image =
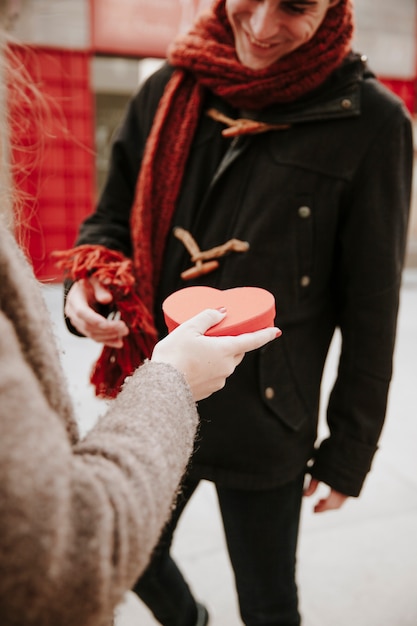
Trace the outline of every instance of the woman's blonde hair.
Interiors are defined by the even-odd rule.
[[[27,195],[16,181],[16,177],[21,182],[30,175],[39,159],[41,151],[39,145],[28,145],[28,137],[32,135],[33,126],[36,125],[36,110],[44,108],[45,100],[25,65],[26,65],[22,51],[26,49],[21,43],[16,41],[11,33],[13,22],[17,16],[15,0],[0,0],[0,219],[14,232],[20,244],[25,248],[26,232],[25,225],[28,219],[27,210]],[[31,112],[31,116],[24,115],[23,110]]]
[[[0,0],[0,218],[11,228],[14,222],[13,215],[13,208],[12,191],[13,187],[11,178],[10,157],[10,139],[8,105],[7,72],[7,57],[6,50],[8,38],[7,33],[9,22],[8,0]]]

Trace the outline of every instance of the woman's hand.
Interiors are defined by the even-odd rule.
[[[111,304],[113,298],[111,293],[107,290],[93,277],[88,280],[79,280],[73,284],[67,295],[65,307],[65,314],[77,331],[83,335],[110,347],[121,348],[123,344],[123,337],[129,333],[128,328],[124,321],[117,319],[106,319],[96,311],[97,305],[101,305]]]
[[[179,326],[155,346],[151,359],[153,361],[169,363],[184,374],[196,401],[203,399],[224,387],[227,377],[231,375],[246,353],[260,347],[279,336],[282,332],[277,328],[268,328],[251,333],[236,336],[208,337],[204,334],[210,327],[222,321],[226,313],[211,309],[207,309]]]

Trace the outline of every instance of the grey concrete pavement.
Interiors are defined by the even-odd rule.
[[[394,376],[390,395],[387,419],[377,456],[361,497],[349,501],[341,511],[315,515],[311,511],[316,498],[304,502],[298,559],[299,565],[298,577],[304,626],[417,626],[417,269],[409,268],[404,275],[394,367]],[[194,496],[180,523],[174,545],[174,552],[197,597],[209,607],[212,626],[238,626],[242,624],[238,611],[232,573],[227,556],[215,493],[211,484],[203,482]],[[89,369],[100,348],[91,341],[71,336],[62,323],[62,289],[60,285],[45,285],[43,291],[51,313],[63,364],[78,413],[82,431],[86,432],[105,409],[105,402],[96,399],[88,382]],[[118,609],[117,626],[153,626],[157,623],[136,597],[129,593],[124,604]],[[323,385],[323,396],[325,400],[334,379],[338,342],[336,337],[327,363]],[[323,417],[319,435],[324,436],[326,429]]]

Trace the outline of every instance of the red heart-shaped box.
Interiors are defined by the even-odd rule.
[[[170,333],[180,324],[207,308],[217,309],[224,306],[227,311],[226,317],[218,324],[210,328],[205,334],[211,336],[238,335],[244,333],[251,332],[274,325],[275,313],[276,313],[274,296],[267,290],[256,287],[242,287],[225,290],[220,290],[205,286],[193,286],[179,290],[167,297],[162,306],[166,324]]]

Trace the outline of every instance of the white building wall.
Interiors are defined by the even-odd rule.
[[[367,55],[371,66],[378,75],[393,78],[410,79],[416,77],[417,53],[416,49],[417,15],[417,4],[415,0],[356,0],[354,3],[356,19],[355,47],[361,52]]]
[[[30,44],[76,50],[84,50],[90,48],[90,0],[20,0],[20,11],[14,30],[17,40]]]

